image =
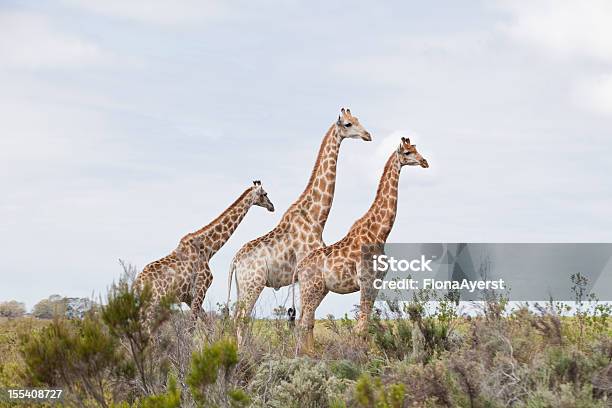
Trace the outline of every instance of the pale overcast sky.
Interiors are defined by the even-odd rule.
[[[241,244],[270,230],[306,184],[322,136],[342,106],[349,106],[373,135],[373,143],[346,140],[341,148],[335,200],[324,235],[327,244],[340,239],[371,203],[384,161],[401,136],[410,136],[430,163],[430,169],[406,168],[402,173],[397,221],[390,242],[612,242],[612,3],[606,0],[579,1],[365,2],[99,0],[30,1],[4,0],[0,6],[0,244],[2,256],[0,300],[18,299],[30,306],[47,295],[88,296],[101,293],[120,274],[119,257],[140,267],[172,251],[181,236],[206,224],[233,201],[255,179],[261,179],[278,211],[272,214],[254,207],[225,247],[211,261],[215,280],[206,297],[207,308],[225,300],[229,262]],[[357,295],[328,295],[318,315],[348,313],[358,299]],[[264,315],[286,298],[287,291],[266,290],[257,310]]]

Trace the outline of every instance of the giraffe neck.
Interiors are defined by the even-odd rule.
[[[251,187],[243,192],[228,208],[215,219],[207,225],[200,229],[183,237],[180,242],[178,250],[187,247],[195,248],[200,256],[211,257],[224,245],[236,229],[255,201],[255,197],[251,192],[254,187]]]
[[[362,218],[359,224],[367,226],[371,235],[377,240],[371,243],[385,243],[394,223],[397,213],[398,191],[399,178],[401,169],[398,155],[395,151],[386,163],[383,173],[381,177],[373,204]]]
[[[331,125],[322,141],[315,164],[308,183],[305,189],[298,199],[290,208],[290,210],[295,209],[308,219],[310,226],[322,232],[328,217],[332,204],[334,195],[336,179],[336,172],[338,155],[342,139],[338,133],[335,124]],[[284,217],[288,217],[296,213],[288,210]]]

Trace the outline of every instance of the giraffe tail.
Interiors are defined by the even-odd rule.
[[[228,313],[229,311],[231,296],[232,277],[234,276],[236,265],[234,260],[232,260],[232,262],[230,266],[230,270],[228,276],[228,290],[227,303],[226,307],[228,308]],[[237,295],[239,298],[238,290],[237,275],[235,275],[236,285]]]
[[[293,312],[294,314],[296,310],[295,307],[295,284],[297,279],[298,271],[297,265],[294,269],[292,277],[292,306]]]

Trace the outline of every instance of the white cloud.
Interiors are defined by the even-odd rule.
[[[412,137],[409,132],[398,130],[382,138],[382,139],[378,144],[375,155],[378,161],[383,160],[387,158],[391,153],[395,149],[399,146],[401,137]]]
[[[512,17],[510,22],[502,26],[504,31],[517,41],[542,51],[547,55],[566,63],[566,71],[575,66],[582,67],[580,75],[569,79],[570,98],[580,107],[598,114],[612,114],[612,77],[610,64],[612,60],[612,3],[606,0],[572,1],[536,0],[538,1],[504,1],[500,3],[504,9],[511,13]]]
[[[98,114],[74,107],[54,106],[50,104],[28,102],[13,93],[0,96],[0,117],[2,117],[3,135],[0,139],[0,169],[8,169],[24,171],[32,168],[32,164],[36,163],[37,167],[43,164],[63,160],[74,162],[79,159],[73,155],[77,151],[99,155],[102,147],[100,141],[107,130],[105,118]]]
[[[471,70],[479,68],[474,66],[474,61],[481,59],[489,50],[489,36],[485,31],[474,33],[464,33],[453,35],[430,35],[417,37],[409,36],[398,36],[388,40],[382,48],[360,53],[336,60],[331,65],[331,71],[338,75],[352,77],[372,83],[405,87],[410,87],[413,80],[419,82],[424,72],[433,75],[437,74],[441,76],[440,81],[445,80],[449,76],[447,66],[449,62],[469,64]]]
[[[65,0],[66,4],[77,6],[91,12],[116,18],[139,21],[148,23],[166,25],[173,25],[196,22],[206,18],[216,17],[226,14],[226,9],[225,4],[219,1],[209,0],[205,1],[191,0],[176,0],[172,1],[162,0],[132,0],[128,1],[122,0],[89,1],[85,0]]]
[[[402,137],[408,137],[412,144],[418,144],[417,147],[424,157],[431,161],[431,144],[424,143],[423,145],[418,141],[423,140],[427,140],[414,131],[404,130],[396,130],[384,135],[375,135],[374,146],[367,147],[373,149],[372,153],[365,156],[361,155],[346,155],[346,162],[341,164],[344,166],[338,171],[353,175],[359,175],[360,184],[364,179],[367,183],[366,188],[375,189],[379,182],[385,164],[390,155],[398,148]],[[429,169],[425,176],[421,176],[419,180],[419,185],[431,185],[435,180],[436,171]],[[351,142],[345,142],[346,145]]]
[[[504,1],[500,3],[503,8],[511,12],[513,16],[512,21],[504,26],[505,30],[517,39],[545,50],[557,56],[564,57],[589,57],[605,61],[612,62],[612,2],[605,0],[577,1],[566,0],[537,0],[533,1]]]
[[[577,105],[595,112],[607,115],[612,115],[612,74],[606,74],[581,80],[577,82],[574,88],[574,98]]]
[[[96,44],[63,32],[59,29],[46,17],[27,13],[0,12],[0,27],[2,27],[2,34],[0,38],[0,67],[35,69],[42,68],[80,67],[105,62],[109,58]]]

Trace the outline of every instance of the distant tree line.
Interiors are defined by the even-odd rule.
[[[52,295],[47,298],[42,300],[35,304],[32,310],[32,316],[41,319],[51,319],[55,317],[82,318],[85,312],[92,308],[94,304],[90,299],[84,298],[75,298],[63,297],[59,295]],[[24,303],[13,300],[0,302],[0,317],[13,318],[22,317],[27,313],[26,308]]]
[[[15,318],[23,316],[26,312],[25,304],[19,301],[13,300],[8,301],[0,302],[0,317]]]

